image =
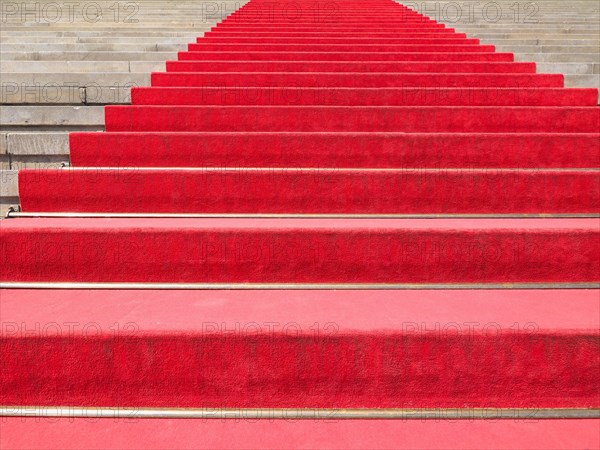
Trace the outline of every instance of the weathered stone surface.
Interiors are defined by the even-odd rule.
[[[4,106],[2,109],[2,115],[0,119],[0,125],[5,126],[17,126],[21,127],[30,126],[103,126],[104,122],[104,112],[102,107],[96,106],[47,106],[43,107],[29,106]]]
[[[39,73],[58,72],[62,71],[69,72],[83,72],[88,73],[101,72],[129,72],[129,61],[36,61],[5,61],[0,61],[0,71],[7,73]]]
[[[595,87],[600,89],[600,76],[596,74],[589,74],[585,75],[565,75],[565,87]]]
[[[580,62],[576,63],[538,63],[537,66],[538,72],[543,73],[553,73],[574,74],[580,75],[591,74],[598,74],[599,70],[600,64],[596,63],[591,63]]]
[[[132,62],[141,61],[160,61],[173,60],[177,58],[177,52],[87,52],[81,51],[63,52],[41,51],[39,52],[6,52],[1,55],[4,61],[12,61],[128,61]]]
[[[580,0],[572,2],[564,2],[557,0],[543,0],[538,2],[516,3],[512,0],[498,0],[494,2],[461,2],[430,0],[421,0],[404,4],[459,31],[466,32],[469,36],[479,38],[484,43],[495,44],[497,51],[515,53],[515,61],[531,61],[538,62],[538,72],[547,73],[564,73],[566,86],[579,87],[597,87],[600,59],[600,18],[597,0]]]
[[[7,154],[7,146],[8,148],[7,141],[7,133],[0,133],[0,155],[4,155]]]
[[[17,170],[0,170],[0,198],[5,197],[18,197],[17,175]]]
[[[69,150],[69,146],[68,133],[8,133],[7,138],[7,152],[12,155],[66,155],[68,158]]]

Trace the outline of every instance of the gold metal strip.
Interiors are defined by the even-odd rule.
[[[334,290],[470,290],[503,289],[600,289],[600,282],[566,283],[459,283],[420,284],[402,283],[397,284],[353,283],[227,283],[145,283],[123,282],[17,282],[1,281],[0,289],[89,289],[100,290],[109,289],[170,290]]]
[[[419,419],[442,420],[474,420],[511,419],[526,420],[549,419],[589,419],[600,418],[600,408],[459,408],[371,409],[345,409],[244,408],[144,408],[53,406],[0,406],[0,417],[50,417],[81,418],[174,419],[275,419],[292,420],[303,419],[326,420],[361,419],[394,419],[410,420]]]
[[[289,219],[499,219],[532,218],[600,218],[600,213],[560,214],[543,213],[529,214],[295,214],[281,213],[277,214],[259,213],[250,214],[236,213],[126,213],[100,212],[96,213],[80,212],[19,212],[12,209],[6,213],[6,218],[266,218]]]

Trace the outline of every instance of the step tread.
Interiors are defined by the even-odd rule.
[[[167,218],[163,219],[145,218],[108,218],[91,220],[72,218],[32,218],[8,220],[2,224],[2,232],[24,231],[85,230],[103,232],[143,229],[152,230],[258,230],[298,230],[303,229],[308,231],[327,230],[386,230],[467,231],[488,230],[525,232],[570,230],[574,233],[598,232],[599,219],[533,219],[438,219],[434,220],[422,219],[251,219],[234,218],[228,219],[187,219]]]
[[[598,448],[600,440],[597,432],[600,420],[496,421],[491,420],[471,421],[440,420],[436,421],[350,420],[303,421],[291,420],[258,421],[250,420],[215,420],[211,421],[187,419],[74,419],[68,418],[41,420],[37,418],[4,418],[2,426],[3,442],[6,448],[67,449],[96,448],[121,450],[128,448],[171,449],[203,449],[260,448],[278,450],[284,441],[286,446],[298,448],[381,449],[419,449],[428,450],[433,448],[478,450],[503,448],[509,450],[528,448],[534,450],[586,448]]]
[[[598,408],[600,404],[594,370],[600,360],[600,343],[598,291],[510,291],[430,291],[295,292],[180,292],[3,290],[4,360],[2,403],[11,405],[248,408],[408,408],[493,407],[500,408]],[[48,313],[28,314],[37,304]],[[31,351],[25,361],[13,355]],[[560,381],[560,388],[548,384],[548,378]],[[8,292],[8,321],[4,311]],[[562,323],[563,315],[576,316]],[[491,307],[482,312],[481,304]],[[64,324],[73,326],[63,332]]]
[[[466,323],[473,323],[471,330],[476,334],[494,322],[500,329],[521,332],[527,323],[535,323],[536,331],[565,334],[584,332],[600,333],[600,305],[597,290],[460,290],[450,291],[436,290],[396,291],[374,290],[314,291],[256,290],[252,291],[162,290],[56,290],[2,289],[2,321],[13,323],[97,323],[103,335],[112,335],[111,324],[135,323],[140,335],[170,334],[175,332],[188,338],[208,332],[206,325],[226,323],[227,327],[210,328],[210,334],[229,334],[237,323],[246,325],[256,323],[255,333],[283,333],[281,326],[295,322],[301,331],[310,334],[312,324],[336,323],[337,333],[406,332],[435,332],[437,326],[457,325],[457,332],[468,331]],[[23,337],[28,335],[23,327],[16,330],[3,326],[2,338]],[[269,330],[265,323],[279,323],[281,327]],[[99,338],[97,334],[90,334],[89,339]]]
[[[519,214],[600,213],[600,170],[536,169],[472,169],[352,169],[232,168],[162,169],[142,168],[98,170],[93,168],[67,169],[24,169],[19,174],[19,190],[23,211],[74,212],[220,213],[375,214]]]

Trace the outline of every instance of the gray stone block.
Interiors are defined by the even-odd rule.
[[[59,155],[68,157],[69,153],[69,140],[68,133],[8,133],[7,138],[8,154],[19,156],[25,155],[29,156],[36,155],[50,155],[54,156]]]
[[[131,73],[146,73],[157,72],[161,71],[162,72],[166,71],[166,63],[163,61],[130,61],[129,64]],[[172,58],[177,60],[177,57]]]
[[[23,43],[16,43],[12,44],[0,44],[0,50],[3,54],[4,52],[51,51],[57,51],[61,52],[72,51],[83,51],[87,52],[104,51],[132,51],[139,52],[166,51],[173,52],[186,50],[188,44],[163,44],[157,43],[141,44],[114,44],[108,43],[86,44],[47,44],[35,43],[31,44]]]
[[[5,74],[24,73],[91,73],[114,72],[129,72],[129,61],[28,61],[7,61],[4,59],[0,64],[0,71],[4,73],[7,78],[11,76]]]
[[[600,89],[600,75],[594,74],[588,74],[586,75],[565,75],[565,87],[594,87]]]
[[[7,52],[2,54],[2,61],[8,61],[10,60],[15,61],[163,61],[177,59],[177,52],[91,52],[74,51],[72,52]]]
[[[10,127],[45,126],[64,126],[85,127],[90,126],[99,127],[104,127],[104,111],[102,106],[46,106],[42,107],[32,106],[4,106],[2,109],[2,114],[0,118],[0,125]]]
[[[600,55],[572,53],[517,53],[515,56],[515,61],[531,61],[545,63],[600,63]]]
[[[7,197],[18,197],[18,177],[17,170],[5,169],[0,171],[0,198]],[[4,203],[1,199],[0,202]]]
[[[600,65],[597,63],[537,63],[537,71],[540,73],[552,73],[573,74],[583,75],[588,74],[598,74]]]
[[[85,104],[85,89],[77,86],[59,86],[55,84],[38,85],[28,85],[8,81],[0,84],[0,104],[10,104],[14,105],[31,104]]]
[[[0,133],[0,155],[6,155],[8,152],[7,147],[8,149],[7,140],[7,133]]]

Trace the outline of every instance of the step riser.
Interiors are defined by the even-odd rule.
[[[416,37],[398,38],[328,38],[256,38],[252,37],[248,38],[223,38],[208,36],[197,39],[197,43],[205,44],[278,44],[314,44],[321,45],[325,44],[338,45],[365,45],[372,44],[395,45],[395,44],[416,45],[420,44],[427,45],[435,45],[439,44],[446,45],[461,45],[478,44],[480,39],[471,39],[450,37],[446,38],[420,38]]]
[[[341,167],[444,168],[545,167],[549,168],[577,167],[600,168],[599,134],[568,135],[454,134],[429,135],[425,134],[398,135],[388,134],[234,133],[198,133],[178,134],[144,133],[71,133],[70,138],[71,164],[77,167],[153,167],[306,167],[337,168]]]
[[[206,73],[151,73],[151,85],[170,87],[183,86],[210,87],[214,86],[235,87],[245,86],[254,87],[368,87],[376,88],[395,87],[429,87],[433,88],[448,87],[563,87],[564,75],[556,74],[436,74],[431,73],[419,74],[404,73],[400,74],[371,73],[251,73],[204,72]]]
[[[321,44],[223,44],[200,43],[202,44],[189,44],[187,51],[265,51],[298,52],[306,51],[311,52],[327,52],[331,51],[340,52],[450,52],[493,52],[495,49],[493,45],[489,45],[467,44],[463,45],[449,44],[434,44],[430,45],[424,44],[405,45],[401,44],[391,45],[378,44],[364,45],[357,44],[349,45],[339,44],[333,45]]]
[[[295,53],[281,52],[233,52],[221,51],[217,52],[202,51],[178,53],[178,60],[210,60],[214,61],[225,60],[233,60],[240,58],[250,61],[486,61],[511,62],[515,59],[511,53],[477,53],[473,52],[465,53],[372,53],[366,52],[360,53],[348,52],[344,53],[324,52],[299,52]]]
[[[232,13],[224,23],[231,24],[250,22],[290,24],[297,23],[321,23],[330,24],[354,22],[364,23],[365,21],[376,24],[381,23],[437,23],[433,19],[406,9],[402,10],[395,8],[365,8],[364,4],[341,11],[321,11],[321,15],[316,11],[304,10],[301,6],[294,16],[286,9],[275,8],[269,17],[267,8],[246,7]]]
[[[297,336],[292,329],[290,335],[250,336],[207,334],[176,337],[117,337],[37,339],[3,339],[1,355],[4,367],[0,400],[3,405],[92,405],[141,407],[358,408],[409,408],[417,403],[421,408],[478,407],[599,407],[596,369],[600,361],[600,335],[565,336],[516,334],[502,337],[468,336],[441,338],[387,333],[316,337],[312,334]],[[550,389],[559,381],[559,389]]]
[[[455,295],[433,290],[258,291],[40,290],[3,290],[2,364],[2,405],[92,405],[260,407],[419,407],[487,407],[490,414],[498,407],[597,407],[599,388],[593,377],[600,357],[598,326],[599,308],[596,290],[462,290]]]
[[[263,28],[281,29],[285,31],[299,29],[332,29],[336,30],[344,28],[350,28],[365,31],[364,21],[351,20],[337,21],[299,21],[285,23],[281,21],[252,22],[248,21],[234,20],[228,20],[214,24],[210,28],[224,30],[228,29],[232,30],[252,28],[256,29]],[[431,21],[425,21],[421,20],[411,21],[383,20],[376,22],[378,31],[390,29],[392,30],[397,29],[412,28],[421,30],[428,29],[444,29],[447,25]]]
[[[340,32],[365,33],[365,27],[360,24],[345,23],[335,24],[320,23],[318,24],[292,24],[288,25],[282,24],[237,24],[219,23],[209,31],[246,32],[246,31],[257,32],[325,32],[329,33],[334,32]],[[429,32],[450,32],[461,31],[450,27],[448,28],[441,24],[430,23],[428,24],[416,24],[404,23],[390,24],[380,23],[377,28],[379,32],[392,33],[397,33],[414,32],[418,33]]]
[[[91,224],[69,229],[67,220],[55,219],[53,228],[34,232],[28,227],[19,229],[19,223],[0,228],[3,281],[39,282],[244,283],[364,283],[387,284],[410,283],[441,283],[600,282],[600,233],[595,219],[558,219],[551,228],[547,219],[526,228],[527,220],[510,222],[505,218],[498,229],[483,221],[463,222],[452,220],[445,222],[417,222],[409,220],[343,220],[343,227],[336,219],[272,220],[185,219],[177,220],[112,219],[96,220]],[[586,224],[584,228],[570,228],[570,224]],[[33,219],[29,219],[30,226],[35,226]]]
[[[295,26],[326,26],[336,27],[344,25],[347,26],[363,26],[367,19],[372,26],[383,27],[410,26],[427,28],[428,27],[445,26],[428,19],[420,19],[420,18],[405,20],[398,20],[385,18],[381,19],[376,16],[361,15],[357,15],[342,17],[340,21],[336,20],[316,20],[312,19],[304,20],[301,18],[293,21],[277,20],[278,19],[263,22],[258,21],[254,18],[238,18],[232,17],[227,23],[222,25],[218,24],[216,26],[220,28],[226,26],[230,27],[241,26],[267,26],[274,27],[278,26],[282,27]]]
[[[600,171],[580,172],[563,170],[550,172],[528,171],[477,171],[470,169],[454,171],[435,170],[429,173],[418,169],[399,172],[389,171],[370,172],[355,170],[318,169],[310,172],[305,169],[262,169],[255,171],[241,169],[208,171],[176,171],[162,170],[150,171],[124,170],[104,171],[90,168],[76,171],[55,169],[23,170],[19,172],[19,192],[23,211],[71,212],[192,213],[390,214],[477,214],[592,213],[600,211]]]
[[[256,16],[243,17],[232,15],[227,22],[227,26],[246,25],[255,25],[262,24],[272,26],[279,26],[286,27],[290,25],[300,25],[311,26],[315,25],[322,26],[339,26],[339,24],[350,25],[356,24],[358,26],[363,25],[367,19],[373,26],[394,26],[398,25],[411,26],[432,26],[441,25],[427,18],[408,18],[404,19],[388,18],[380,18],[379,15],[365,15],[364,12],[359,14],[348,15],[328,20],[322,20],[311,18],[299,18],[292,20],[286,20],[283,18],[275,18],[272,20],[263,21],[257,20]],[[218,27],[224,26],[217,24]]]
[[[569,89],[559,88],[551,89],[489,88],[485,89],[465,88],[433,88],[429,89],[409,88],[386,89],[300,88],[254,88],[250,87],[228,88],[209,87],[199,88],[176,88],[152,87],[150,88],[133,88],[131,92],[132,104],[137,105],[269,105],[308,106],[312,105],[353,106],[519,106],[596,106],[598,98],[598,91],[594,89]]]
[[[410,62],[398,63],[394,62],[384,63],[371,62],[367,63],[347,62],[334,63],[308,62],[255,62],[237,61],[219,62],[211,61],[201,62],[167,61],[166,66],[167,72],[344,72],[365,73],[382,72],[405,73],[409,72],[428,73],[536,73],[536,63],[453,62],[449,63],[436,63]]]
[[[446,29],[432,30],[428,31],[424,30],[419,31],[403,30],[392,30],[385,32],[367,30],[345,31],[338,32],[326,31],[321,32],[315,31],[296,32],[292,31],[274,31],[270,32],[260,31],[252,31],[252,29],[246,29],[239,31],[228,31],[220,29],[213,29],[206,33],[204,38],[198,38],[196,42],[203,42],[201,40],[209,37],[238,38],[246,38],[250,37],[265,38],[337,38],[342,36],[346,36],[352,38],[399,38],[466,38],[468,34],[464,33],[456,32],[452,29]]]
[[[595,108],[557,108],[547,107],[536,109],[526,107],[514,108],[458,107],[454,108],[406,107],[371,108],[363,107],[344,108],[340,107],[168,107],[146,106],[109,106],[105,109],[106,131],[113,131],[390,131],[425,132],[597,132],[599,128],[600,112]]]

